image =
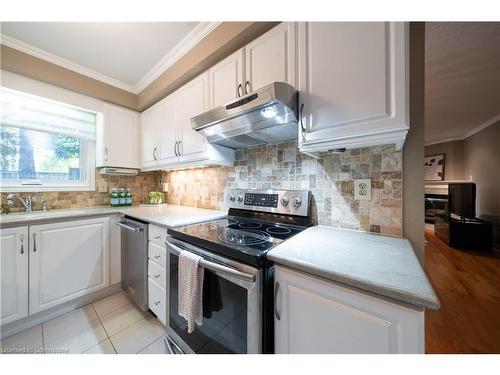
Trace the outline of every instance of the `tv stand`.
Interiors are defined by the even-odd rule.
[[[482,251],[493,251],[493,238],[492,223],[476,218],[455,218],[451,217],[447,214],[439,214],[435,216],[435,232],[436,236],[445,242],[450,246],[457,249],[462,249]]]

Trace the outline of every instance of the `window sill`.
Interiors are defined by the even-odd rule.
[[[0,193],[23,192],[57,192],[80,191],[94,191],[96,190],[95,186],[82,185],[72,186],[54,186],[32,185],[28,185],[24,186],[0,186]]]

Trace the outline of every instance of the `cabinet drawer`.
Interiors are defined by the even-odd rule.
[[[167,229],[165,228],[150,224],[149,227],[149,241],[155,242],[157,244],[163,246],[165,245],[167,234]]]
[[[159,284],[164,288],[166,288],[166,272],[165,268],[162,267],[156,263],[150,260],[149,259],[148,266],[148,276],[153,280]]]
[[[160,322],[164,325],[166,325],[166,301],[167,297],[166,290],[154,281],[152,279],[148,279],[148,295],[149,307],[151,311],[155,314]]]
[[[163,267],[166,268],[166,250],[165,245],[161,246],[153,242],[149,241],[148,246],[148,255],[149,259]]]

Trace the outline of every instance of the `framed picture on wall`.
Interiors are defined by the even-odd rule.
[[[437,155],[425,156],[424,171],[424,176],[426,181],[443,181],[444,179],[445,155],[446,154],[439,154]]]

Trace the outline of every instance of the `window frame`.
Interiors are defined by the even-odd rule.
[[[88,140],[84,138],[80,138],[80,170],[85,178],[78,180],[62,180],[58,181],[36,180],[34,181],[40,181],[40,184],[23,184],[22,181],[31,181],[24,179],[6,179],[0,178],[0,192],[51,192],[74,191],[95,191],[96,157],[97,130],[101,113],[94,110],[90,110],[76,106],[58,100],[54,100],[62,104],[71,106],[96,115],[96,140]],[[55,101],[52,99],[40,96],[41,98]],[[19,127],[8,125],[7,126],[13,128],[19,128]],[[49,134],[60,134],[56,132],[49,132]],[[28,93],[26,95],[32,95]]]

